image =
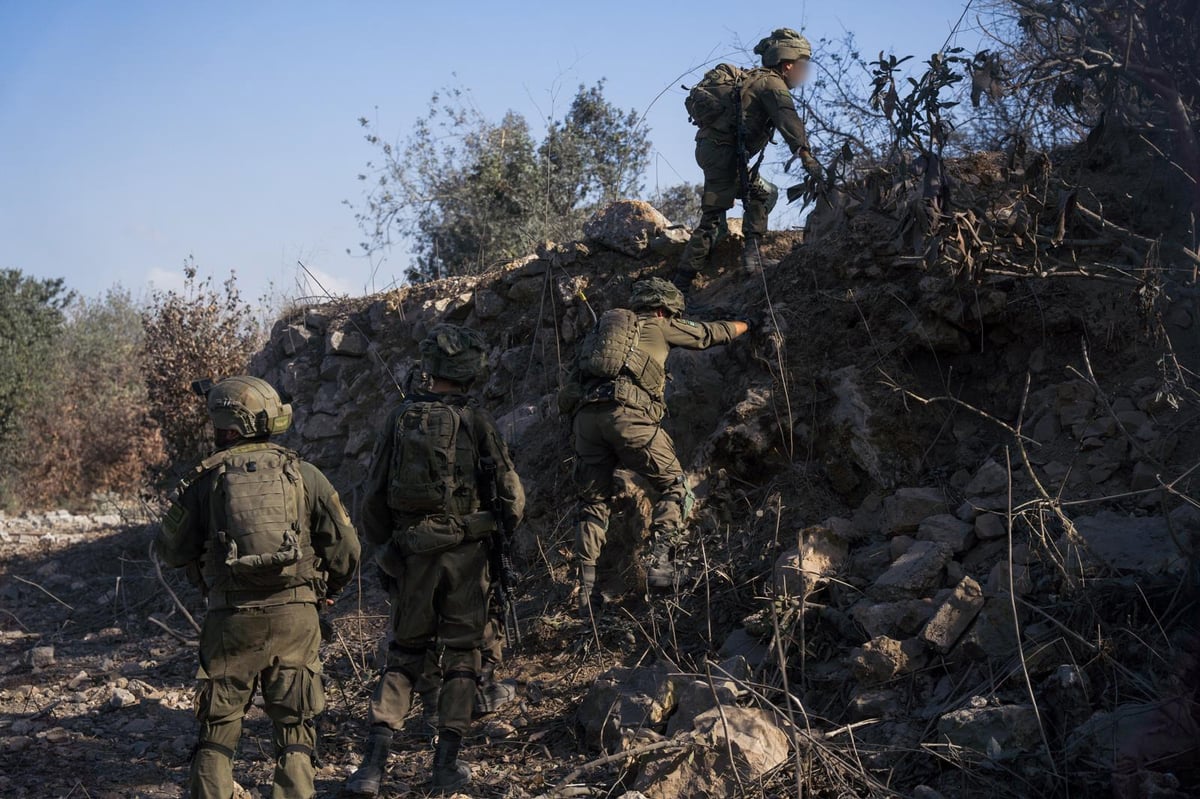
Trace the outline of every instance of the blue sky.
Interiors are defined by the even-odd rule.
[[[456,82],[470,89],[479,108],[495,118],[510,108],[526,115],[535,127],[556,101],[561,111],[578,85],[606,78],[609,99],[644,113],[656,150],[647,183],[700,179],[677,76],[690,67],[733,52],[738,41],[751,45],[776,26],[803,27],[812,38],[854,31],[865,54],[887,49],[924,56],[940,47],[962,11],[962,0],[765,4],[717,2],[661,3],[474,2],[99,2],[0,0],[0,266],[44,277],[64,277],[75,290],[92,296],[119,282],[139,295],[149,285],[176,286],[184,259],[193,255],[203,272],[223,276],[235,269],[245,294],[298,295],[296,259],[311,265],[335,292],[362,292],[372,268],[356,251],[361,237],[344,200],[359,200],[363,187],[355,178],[372,154],[355,120],[371,116],[384,136],[400,138],[437,88]],[[380,269],[382,283],[403,273],[407,255],[400,247]]]

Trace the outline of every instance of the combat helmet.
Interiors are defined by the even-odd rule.
[[[790,28],[782,28],[774,30],[768,37],[761,40],[754,48],[754,53],[762,57],[763,67],[774,67],[782,61],[794,61],[810,59],[812,54],[811,44],[806,37]]]
[[[634,284],[631,295],[630,304],[633,311],[649,311],[660,307],[665,309],[674,317],[682,313],[685,307],[685,299],[680,290],[671,283],[660,278],[653,277],[641,280]]]
[[[207,410],[215,428],[233,430],[246,438],[256,438],[284,433],[291,425],[292,409],[290,404],[284,404],[276,390],[264,380],[249,376],[234,376],[219,381],[206,391]]]
[[[486,339],[481,332],[466,327],[443,323],[432,328],[419,347],[424,371],[432,377],[444,379],[466,386],[471,384],[482,372],[486,363],[487,346]]]

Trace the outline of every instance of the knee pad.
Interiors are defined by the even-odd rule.
[[[277,762],[282,761],[289,753],[297,753],[307,755],[311,761],[315,764],[317,758],[315,749],[303,744],[290,744],[277,750],[276,755]]]
[[[761,177],[758,177],[751,186],[751,194],[754,199],[762,203],[768,213],[776,206],[779,198],[779,187]]]
[[[212,741],[203,740],[198,743],[193,756],[204,751],[210,751],[223,756],[231,761],[234,759],[235,753],[233,749]]]
[[[447,681],[456,678],[465,678],[476,679],[482,667],[482,654],[478,648],[468,649],[456,649],[447,647],[443,656],[443,678]]]

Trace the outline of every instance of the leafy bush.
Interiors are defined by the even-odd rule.
[[[210,277],[199,280],[196,265],[189,259],[184,266],[185,285],[181,291],[155,291],[142,315],[145,382],[152,416],[160,427],[168,456],[180,469],[201,457],[212,447],[211,431],[203,401],[191,392],[192,380],[209,377],[218,378],[246,372],[250,358],[261,342],[261,329],[253,309],[240,297],[234,273],[217,288]]]
[[[141,314],[127,291],[114,290],[98,301],[77,301],[67,310],[65,323],[46,357],[39,363],[39,380],[31,403],[22,414],[5,490],[10,499],[24,506],[79,505],[97,491],[129,495],[146,486],[148,475],[164,463],[164,445],[157,424],[152,417],[142,373],[142,337]]]

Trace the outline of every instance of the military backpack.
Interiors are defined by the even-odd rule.
[[[689,90],[685,104],[691,122],[701,128],[713,128],[728,133],[734,133],[738,126],[742,112],[740,96],[742,86],[750,72],[733,65],[721,63],[707,72],[699,82]]]
[[[295,584],[297,579],[315,576],[311,544],[302,523],[304,507],[304,489],[298,454],[280,447],[245,449],[234,448],[214,454],[202,463],[200,469],[213,477],[209,525],[218,546],[209,561],[217,572],[227,572],[235,584],[247,588],[285,588]]]
[[[467,410],[442,402],[418,401],[409,403],[398,417],[393,432],[393,452],[388,495],[390,507],[405,514],[470,513],[478,509],[475,467],[476,455],[472,432],[466,418]]]

